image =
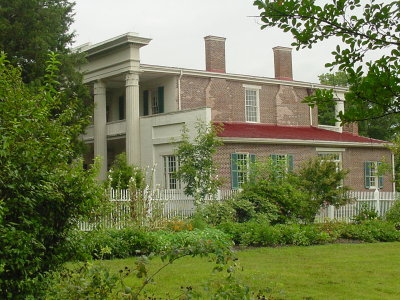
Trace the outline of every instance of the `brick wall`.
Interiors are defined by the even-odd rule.
[[[212,108],[212,119],[215,121],[230,121],[245,122],[245,89],[244,84],[251,85],[256,84],[218,78],[207,78],[191,76],[183,76],[181,80],[181,105],[182,109],[189,109],[207,106]],[[277,85],[266,85],[260,85],[259,95],[260,115],[260,122],[263,123],[285,125],[300,125],[305,126],[310,125],[309,106],[301,102],[307,94],[307,89],[295,88],[289,86]],[[316,116],[316,109],[314,109],[312,114]]]
[[[227,189],[231,189],[231,180],[230,157],[231,153],[242,152],[256,154],[257,160],[267,158],[271,154],[292,154],[294,159],[294,168],[297,168],[308,159],[317,155],[316,146],[293,145],[255,144],[233,144],[229,143],[220,147],[215,157],[219,172],[219,177],[224,179],[224,184],[223,188]],[[346,177],[345,184],[358,191],[368,190],[364,188],[364,161],[384,161],[390,164],[391,158],[389,150],[385,149],[347,148],[342,154],[342,163],[344,169],[351,169],[351,172]],[[384,174],[384,186],[383,191],[392,191],[392,178],[391,174]]]

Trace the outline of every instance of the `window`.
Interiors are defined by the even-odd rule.
[[[240,189],[244,183],[245,183],[249,180],[250,170],[250,165],[255,162],[255,154],[243,153],[234,153],[232,154],[231,155],[231,171],[232,189]]]
[[[382,163],[381,162],[373,161],[368,161],[364,163],[365,177],[365,187],[369,189],[378,189],[383,188],[383,175],[379,175],[379,171],[378,173],[379,168]]]
[[[164,113],[164,87],[157,87],[159,88],[148,91],[144,91],[143,103],[144,107],[144,115],[148,115],[148,104],[149,100],[148,99],[150,98],[151,113],[154,114]]]
[[[246,87],[245,92],[245,112],[246,122],[259,122],[259,91],[260,87],[253,88],[249,87]]]
[[[294,166],[293,159],[293,155],[289,154],[271,154],[270,157],[272,159],[273,163],[277,165],[278,166],[282,166],[285,172],[289,172],[293,171]]]
[[[337,171],[342,169],[342,157],[341,153],[335,152],[321,152],[323,153],[318,153],[318,157],[325,161],[329,161],[335,163]]]
[[[180,187],[180,183],[177,179],[175,173],[177,171],[178,165],[178,161],[176,156],[172,155],[167,155],[169,156],[164,156],[164,176],[165,188],[168,189],[179,189]]]
[[[151,106],[152,110],[152,114],[158,114],[159,112],[159,100],[158,95],[157,93],[153,93],[152,97]]]

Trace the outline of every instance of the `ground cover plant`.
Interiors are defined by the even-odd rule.
[[[400,261],[398,260],[399,242],[392,243],[336,244],[307,247],[296,246],[292,247],[264,248],[248,249],[235,252],[244,271],[237,271],[235,276],[242,286],[247,286],[252,290],[267,289],[270,299],[398,299],[400,295],[400,288],[397,281],[400,274]],[[210,265],[207,258],[188,257],[175,262],[166,272],[160,272],[153,283],[146,287],[148,294],[154,294],[165,299],[167,292],[172,297],[181,294],[180,286],[203,290],[204,283],[211,281],[217,282],[224,273],[210,273]],[[136,258],[129,258],[100,262],[112,273],[117,273],[127,266],[131,268],[135,265]],[[131,286],[137,285],[140,281],[132,274],[125,279],[126,285]],[[162,265],[161,258],[156,258],[148,271],[153,272]]]

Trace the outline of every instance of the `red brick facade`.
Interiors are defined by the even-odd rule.
[[[317,146],[309,146],[282,144],[233,144],[229,143],[220,147],[215,157],[219,170],[219,176],[224,179],[224,188],[231,189],[231,171],[230,167],[231,163],[231,153],[250,153],[256,155],[257,160],[262,161],[269,157],[272,154],[292,154],[294,161],[294,168],[296,169],[309,158],[317,156]],[[364,161],[382,161],[391,164],[391,152],[387,149],[349,148],[342,152],[342,168],[350,171],[344,183],[346,185],[357,191],[367,190],[364,184]],[[382,191],[393,191],[392,174],[384,174],[384,183]]]

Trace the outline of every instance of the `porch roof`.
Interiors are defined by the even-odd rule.
[[[298,140],[321,141],[343,142],[356,143],[363,143],[380,144],[389,143],[385,141],[369,138],[356,135],[346,132],[341,133],[311,126],[290,126],[254,123],[232,122],[215,122],[215,124],[220,124],[224,128],[219,132],[218,136],[224,138],[250,138],[267,139]]]

